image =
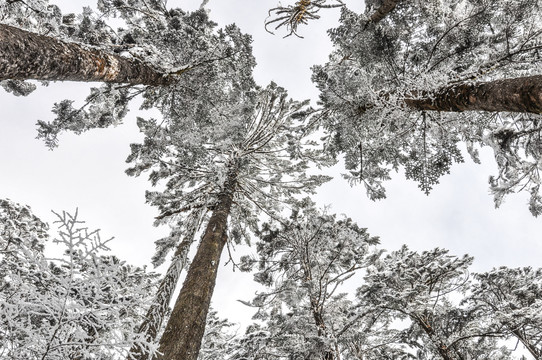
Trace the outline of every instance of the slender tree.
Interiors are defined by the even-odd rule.
[[[160,351],[165,359],[196,359],[205,327],[205,321],[215,283],[222,250],[230,238],[235,241],[240,241],[256,228],[257,214],[262,211],[269,216],[274,216],[280,208],[281,204],[295,194],[311,190],[326,178],[304,175],[308,165],[307,159],[318,160],[318,152],[303,148],[302,139],[308,129],[295,123],[294,118],[304,119],[307,115],[305,104],[287,100],[285,91],[272,83],[265,89],[241,92],[234,90],[230,93],[231,100],[213,108],[209,123],[204,125],[193,122],[196,114],[185,118],[180,117],[166,124],[153,120],[139,120],[139,125],[146,138],[144,144],[134,144],[129,159],[134,165],[127,171],[134,176],[150,169],[152,182],[167,181],[165,191],[147,193],[149,203],[159,206],[161,219],[183,217],[186,211],[206,211],[210,213],[196,254],[190,266],[184,283],[160,341]],[[228,220],[231,216],[234,220],[228,232]],[[173,240],[169,245],[161,244],[170,248],[175,246]],[[199,130],[187,132],[190,127]]]
[[[251,326],[242,341],[244,350],[237,358],[258,359],[285,359],[290,357],[312,359],[371,358],[388,358],[405,359],[409,356],[391,344],[399,341],[398,332],[388,328],[391,319],[378,309],[374,311],[369,307],[358,307],[343,292],[345,282],[370,265],[378,258],[381,252],[373,248],[380,240],[369,235],[365,229],[360,228],[348,218],[339,218],[318,211],[310,200],[306,199],[298,203],[289,219],[284,219],[276,225],[265,225],[259,235],[258,258],[242,257],[242,269],[246,271],[257,265],[255,280],[266,287],[265,291],[257,294],[255,300],[245,304],[258,308],[254,319],[265,322],[265,328]]]
[[[153,265],[157,266],[163,263],[165,255],[173,244],[178,244],[169,266],[160,282],[160,284],[154,297],[154,301],[149,307],[142,322],[137,329],[137,333],[142,334],[147,342],[156,342],[163,330],[164,322],[169,315],[170,305],[182,271],[187,266],[189,249],[193,242],[201,221],[201,211],[195,211],[190,213],[187,217],[182,219],[183,222],[176,225],[168,237],[156,241],[158,249],[154,257]],[[137,343],[130,349],[129,358],[138,357],[139,359],[152,358],[153,354]],[[183,239],[179,244],[178,239]]]

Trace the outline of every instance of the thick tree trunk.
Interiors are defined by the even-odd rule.
[[[467,83],[449,86],[434,92],[420,91],[413,91],[411,97],[404,99],[406,106],[416,110],[425,110],[451,112],[474,111],[507,112],[542,113],[542,75],[533,76],[478,83]]]
[[[396,5],[403,0],[384,0],[382,4],[369,18],[372,23],[376,23],[380,21],[388,14],[395,9]]]
[[[171,82],[171,77],[157,71],[148,65],[138,60],[126,58],[101,51],[86,49],[79,44],[66,42],[50,37],[37,34],[4,24],[0,24],[0,80],[26,80],[30,79],[60,81],[65,80],[89,82],[93,81],[102,82],[150,85],[156,86],[165,85]]]
[[[197,359],[205,329],[206,321],[211,299],[215,285],[219,263],[222,251],[227,240],[227,223],[233,199],[233,195],[236,186],[237,166],[232,166],[225,182],[223,192],[219,195],[217,204],[208,223],[197,252],[191,264],[182,288],[164,332],[161,338],[159,350],[163,355],[158,358],[161,360],[193,360]]]
[[[145,334],[147,341],[154,341],[160,329],[168,309],[181,272],[185,265],[189,248],[192,243],[192,239],[184,239],[178,246],[174,255],[171,263],[164,277],[161,282],[153,303],[147,312],[143,321],[138,330],[138,334]],[[138,345],[134,345],[130,350],[130,355],[127,359],[148,360],[152,359],[144,348]]]

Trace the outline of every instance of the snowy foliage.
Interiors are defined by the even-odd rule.
[[[406,246],[383,257],[382,251],[375,247],[379,242],[347,219],[339,220],[332,216],[320,213],[306,199],[291,218],[276,226],[267,225],[259,235],[258,258],[244,257],[241,266],[246,272],[256,266],[255,280],[267,288],[246,305],[257,308],[255,323],[249,326],[244,336],[239,339],[239,349],[230,359],[376,359],[512,359],[512,351],[504,345],[504,340],[517,337],[535,357],[539,357],[540,343],[539,305],[542,298],[540,291],[540,271],[501,268],[488,274],[469,274],[472,256],[456,257],[439,248],[421,253],[409,250]],[[351,277],[359,286],[354,298],[338,291],[348,288],[343,281]]]
[[[490,327],[497,331],[503,332],[507,336],[515,339],[523,344],[535,359],[542,358],[542,269],[535,270],[529,267],[512,269],[501,267],[490,272],[474,275],[478,281],[472,289],[472,293],[466,300],[479,308]]]
[[[268,330],[266,343],[256,351],[255,347],[262,341],[261,337],[252,337],[258,328],[250,328],[245,342],[250,343],[248,358],[253,359],[272,357],[286,358],[290,354],[295,357],[304,358],[312,358],[327,353],[332,354],[344,351],[338,347],[346,337],[352,336],[352,329],[361,328],[364,319],[351,311],[355,307],[344,295],[337,292],[343,283],[354,275],[356,271],[366,267],[379,254],[370,248],[378,242],[378,238],[370,237],[365,229],[360,228],[348,218],[338,219],[334,216],[318,212],[313,203],[307,198],[298,203],[291,217],[282,221],[276,225],[265,225],[259,235],[260,240],[257,245],[258,259],[242,258],[242,269],[248,270],[257,264],[258,270],[254,276],[256,281],[270,289],[260,294],[249,304],[259,308],[254,318],[266,322]]]
[[[67,213],[57,214],[58,233],[53,240],[65,251],[61,256],[50,258],[44,253],[49,237],[47,232],[48,226],[33,215],[30,209],[8,200],[0,200],[0,340],[0,359],[60,359],[114,359],[126,354],[128,348],[137,342],[154,352],[154,345],[142,341],[133,329],[141,321],[143,309],[151,299],[155,286],[155,276],[147,273],[143,269],[129,266],[114,256],[101,254],[107,249],[107,241],[101,240],[98,231],[89,231],[78,218]]]
[[[231,101],[218,104],[210,109],[208,120],[202,123],[197,113],[179,117],[167,124],[154,120],[138,119],[138,124],[145,137],[144,144],[132,144],[132,153],[128,160],[134,164],[127,172],[131,175],[138,175],[145,171],[150,171],[149,177],[152,183],[165,182],[165,191],[147,192],[147,201],[160,209],[159,222],[175,222],[180,230],[188,225],[193,229],[198,227],[198,221],[186,221],[188,215],[194,217],[194,212],[206,212],[213,208],[219,194],[223,192],[228,173],[235,172],[234,206],[231,213],[231,239],[238,242],[243,238],[248,241],[249,232],[254,230],[258,221],[257,214],[262,212],[270,216],[277,214],[283,203],[296,194],[313,191],[314,187],[328,178],[320,176],[309,176],[306,172],[311,161],[320,161],[318,152],[311,150],[312,145],[303,139],[307,132],[302,121],[306,116],[306,104],[287,99],[287,93],[274,83],[263,89],[251,89],[243,93],[232,91]],[[159,242],[160,255],[175,246],[173,241],[179,241],[171,237]],[[157,257],[154,262],[162,261]]]
[[[207,323],[198,360],[222,360],[231,358],[232,354],[238,351],[239,345],[234,330],[236,325],[225,319],[220,319],[217,314],[217,312],[211,309],[207,317]]]
[[[324,138],[326,148],[337,155],[344,154],[348,179],[353,183],[363,183],[372,200],[386,197],[382,181],[389,180],[391,172],[404,168],[407,178],[417,181],[422,191],[429,192],[441,176],[449,172],[451,164],[463,161],[459,144],[464,143],[476,162],[478,147],[489,146],[494,150],[500,174],[491,178],[490,183],[497,207],[505,194],[525,189],[531,193],[530,211],[535,215],[540,214],[540,116],[535,114],[516,114],[481,112],[453,112],[462,110],[451,106],[440,111],[422,111],[408,105],[408,100],[438,96],[438,91],[450,86],[526,76],[540,73],[541,60],[539,54],[542,41],[542,26],[539,20],[542,8],[540,1],[520,0],[507,1],[432,0],[428,1],[399,1],[396,8],[377,23],[369,21],[373,7],[358,15],[343,6],[339,27],[328,31],[335,48],[327,64],[313,67],[313,79],[321,91],[322,123],[330,134]]]
[[[384,258],[375,262],[374,266],[369,268],[363,284],[358,290],[357,295],[360,302],[388,312],[390,316],[405,321],[410,324],[404,331],[404,342],[416,350],[416,359],[431,359],[438,357],[445,359],[459,359],[463,358],[480,359],[506,359],[508,354],[507,350],[498,346],[494,338],[496,334],[485,328],[476,311],[467,307],[462,307],[454,303],[469,289],[469,276],[468,267],[472,262],[472,257],[466,256],[459,258],[449,255],[447,250],[439,249],[417,253],[404,246],[398,251],[393,252]]]

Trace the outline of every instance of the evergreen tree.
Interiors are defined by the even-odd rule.
[[[61,255],[50,259],[44,252],[49,240],[48,225],[32,214],[29,207],[19,205],[9,200],[0,200],[0,359],[12,360],[65,359],[113,359],[125,354],[132,344],[138,343],[153,354],[157,348],[134,333],[133,328],[143,317],[142,306],[151,302],[156,283],[155,275],[146,273],[143,269],[128,265],[114,256],[102,254],[107,250],[107,241],[101,240],[98,231],[89,231],[78,218],[77,213],[73,216],[66,213],[57,214],[58,234],[53,240],[65,252]]]
[[[270,290],[259,294],[249,305],[259,307],[255,319],[266,321],[268,331],[266,344],[256,351],[252,348],[258,344],[252,344],[247,357],[253,359],[269,357],[288,358],[306,358],[339,359],[345,350],[346,339],[358,330],[360,334],[368,330],[369,314],[363,316],[353,315],[354,305],[342,294],[338,293],[341,285],[359,270],[368,266],[379,254],[370,248],[378,243],[378,239],[371,236],[349,219],[337,219],[333,216],[318,212],[310,200],[305,199],[296,205],[291,218],[282,220],[277,226],[267,224],[259,234],[259,241],[257,245],[258,258],[243,257],[242,268],[246,271],[257,265],[257,271],[253,278]],[[252,327],[251,332],[260,330]]]
[[[182,358],[187,359],[196,359],[204,331],[206,317],[215,283],[221,253],[229,238],[237,242],[247,237],[251,230],[256,229],[258,213],[262,211],[269,216],[276,216],[283,202],[289,200],[293,194],[310,191],[327,178],[319,176],[306,176],[309,160],[318,160],[318,153],[304,146],[303,141],[307,129],[295,121],[306,117],[306,104],[288,100],[286,92],[272,83],[265,89],[256,89],[245,93],[231,92],[231,100],[213,108],[207,124],[195,124],[194,116],[180,117],[166,125],[155,120],[139,120],[140,129],[147,135],[144,144],[132,144],[132,154],[129,159],[135,165],[127,172],[135,176],[149,169],[151,182],[166,181],[165,191],[147,193],[147,200],[161,210],[161,221],[175,221],[179,226],[176,231],[182,231],[187,224],[184,213],[198,211],[210,213],[196,254],[188,270],[187,276],[160,341],[160,351],[164,353],[164,359]],[[172,237],[160,243],[159,255],[164,256],[168,249],[184,245],[178,238]],[[233,217],[232,229],[228,232],[228,220]],[[198,131],[186,132],[195,125]]]
[[[532,356],[536,359],[542,359],[542,318],[541,314],[542,298],[542,269],[535,270],[529,267],[512,269],[504,267],[500,267],[487,273],[475,274],[477,281],[472,288],[472,294],[467,298],[468,302],[473,304],[484,314],[483,319],[496,331],[501,331],[505,336],[515,338],[522,343]]]
[[[389,179],[391,171],[404,167],[407,178],[417,181],[427,194],[444,174],[448,173],[452,163],[464,161],[458,146],[464,143],[473,159],[478,162],[477,147],[489,146],[493,149],[500,173],[490,178],[490,186],[495,198],[495,205],[499,206],[506,194],[521,190],[530,191],[529,209],[536,217],[542,210],[540,191],[540,123],[542,84],[539,72],[542,29],[539,21],[542,4],[538,1],[518,0],[510,1],[432,0],[423,2],[375,0],[367,2],[364,14],[357,14],[342,5],[339,27],[328,31],[335,48],[327,64],[314,67],[313,80],[321,91],[320,99],[322,107],[321,121],[328,131],[324,146],[331,152],[344,155],[350,182],[364,184],[370,197],[376,199],[386,197],[382,181]],[[295,32],[298,24],[306,23],[320,9],[335,4],[330,1],[298,1],[295,6],[278,8],[270,23],[278,23]]]
[[[457,305],[457,298],[461,298],[469,288],[468,267],[474,258],[467,256],[460,258],[449,255],[447,250],[439,249],[417,253],[404,246],[399,250],[393,252],[370,267],[364,279],[364,284],[358,289],[357,296],[360,302],[388,312],[393,318],[403,320],[410,324],[404,331],[404,342],[415,350],[417,359],[429,359],[440,358],[444,360],[473,359],[508,359],[509,351],[498,346],[496,339],[500,334],[485,327],[478,312],[474,309]]]

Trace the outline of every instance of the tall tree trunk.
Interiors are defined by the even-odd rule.
[[[376,23],[380,21],[388,14],[395,9],[396,5],[403,0],[384,0],[381,5],[369,18],[372,23]]]
[[[450,112],[475,111],[505,112],[542,113],[542,75],[533,76],[478,83],[465,83],[443,87],[435,92],[419,91],[413,91],[409,97],[404,100],[405,104],[409,107],[416,110],[428,110]]]
[[[317,328],[318,336],[323,336],[327,338],[327,330],[321,308],[318,305],[316,300],[311,299],[311,303],[312,313],[315,324]],[[334,360],[335,356],[333,350],[327,349],[322,355],[322,360]]]
[[[217,272],[222,251],[227,240],[227,223],[237,182],[238,164],[234,164],[229,170],[222,193],[218,197],[218,201],[209,220],[204,234],[196,254],[190,266],[184,283],[173,309],[172,313],[160,342],[159,351],[164,355],[157,357],[161,360],[197,360],[205,328],[207,315],[216,281]]]
[[[185,265],[189,248],[193,241],[193,238],[183,240],[178,246],[164,277],[161,282],[153,303],[147,312],[143,321],[138,330],[138,334],[145,334],[146,340],[151,342],[155,340],[160,329],[168,309],[181,272]],[[136,344],[130,350],[128,359],[147,360],[152,360],[147,351],[138,344]]]
[[[44,80],[64,80],[90,82],[92,81],[101,82],[149,85],[157,86],[169,84],[173,78],[154,69],[141,61],[107,53],[103,51],[86,49],[79,44],[66,42],[47,36],[40,35],[4,24],[0,24],[0,80],[25,80],[29,79]]]

